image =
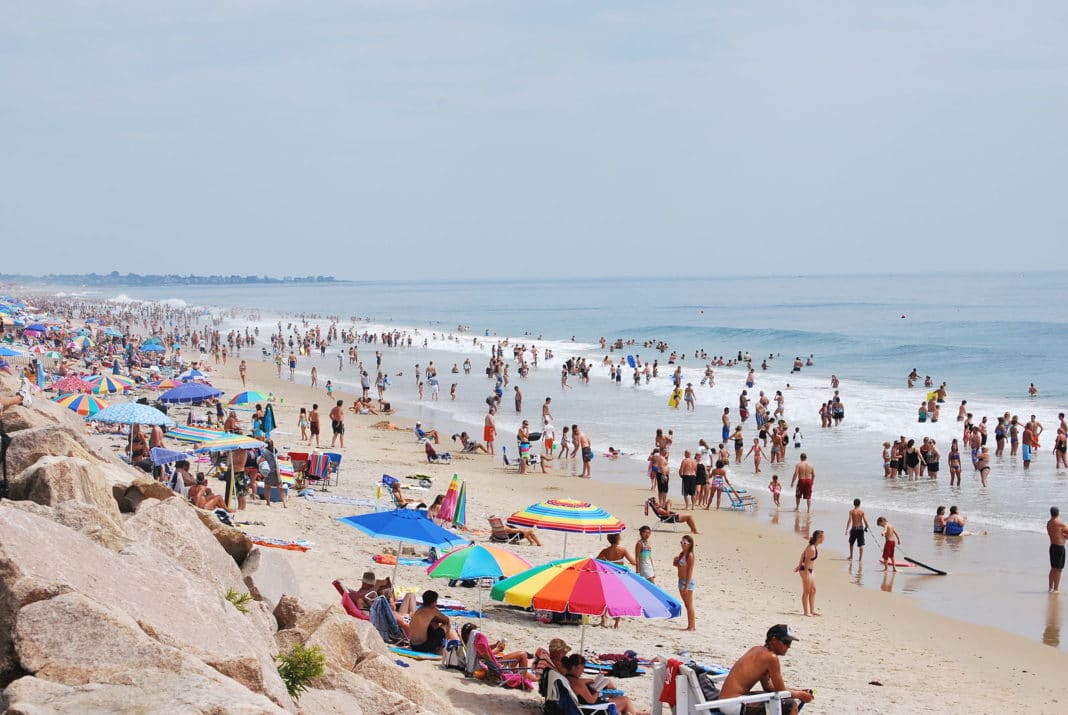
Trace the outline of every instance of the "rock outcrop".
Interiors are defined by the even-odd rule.
[[[447,702],[394,663],[390,652],[369,623],[349,617],[342,608],[310,609],[296,597],[296,578],[283,556],[258,550],[241,530],[228,527],[84,439],[79,423],[48,407],[9,408],[3,416],[14,441],[9,451],[10,499],[0,502],[0,688],[0,710],[10,715],[115,712],[264,713],[378,713],[445,714],[455,711]],[[278,674],[276,656],[295,643],[322,648],[327,666],[324,672],[295,703]],[[253,595],[244,614],[224,597],[229,590]]]

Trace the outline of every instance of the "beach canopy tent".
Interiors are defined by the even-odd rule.
[[[398,542],[398,556],[400,551],[400,545],[404,543],[416,544],[442,550],[452,547],[467,544],[470,540],[440,527],[428,518],[425,511],[419,510],[398,509],[339,518],[340,522],[356,529],[374,538],[384,539]],[[394,583],[396,580],[396,563],[393,570]]]
[[[536,528],[565,532],[563,556],[567,556],[567,536],[571,533],[594,534],[607,534],[620,533],[626,528],[624,523],[604,510],[587,502],[569,499],[551,499],[530,506],[511,515],[507,520],[508,524],[515,527]]]
[[[173,388],[160,395],[159,400],[164,403],[186,403],[201,402],[206,399],[217,397],[223,393],[223,391],[206,384],[193,382],[188,382]]]
[[[183,460],[189,459],[190,455],[186,453],[159,447],[153,447],[150,451],[150,457],[154,465],[158,466]]]
[[[583,557],[553,561],[497,582],[491,590],[491,598],[508,604],[537,610],[593,616],[661,618],[674,618],[680,615],[682,608],[681,602],[650,581],[622,566],[593,558]],[[584,617],[579,652],[583,652],[586,620]]]

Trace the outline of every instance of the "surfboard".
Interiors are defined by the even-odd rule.
[[[635,359],[633,355],[628,355],[626,358],[628,364],[631,369],[632,367],[632,369],[636,367],[636,363]]]
[[[938,575],[948,575],[948,572],[946,572],[931,566],[918,561],[905,555],[904,559],[914,565],[928,570]]]

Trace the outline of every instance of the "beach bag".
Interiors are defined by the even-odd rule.
[[[616,661],[609,672],[610,675],[617,678],[625,678],[636,677],[638,674],[638,660],[634,658],[627,658]]]
[[[445,654],[442,660],[442,666],[445,668],[454,669],[462,671],[466,670],[467,659],[465,649],[459,641],[450,641],[446,646]]]

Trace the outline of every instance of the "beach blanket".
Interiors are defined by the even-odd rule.
[[[377,502],[371,499],[330,494],[315,493],[313,490],[311,493],[304,493],[310,490],[302,490],[300,495],[310,502],[348,505],[355,506],[366,506],[373,507],[377,506]]]
[[[447,608],[439,608],[442,614],[451,617],[474,618],[482,618],[486,615],[476,610],[470,610]]]
[[[266,547],[304,552],[310,550],[312,544],[305,540],[286,540],[267,537],[249,535],[251,540],[255,544]]]

